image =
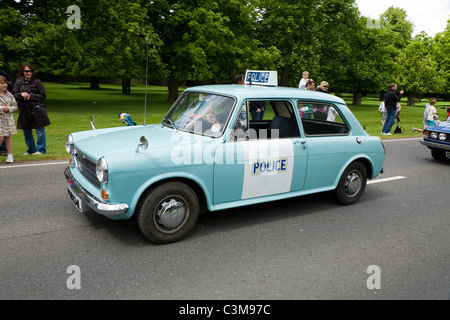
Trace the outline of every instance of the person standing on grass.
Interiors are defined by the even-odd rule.
[[[401,90],[399,95],[396,94],[397,86],[394,82],[390,86],[389,91],[385,94],[384,99],[385,106],[387,113],[386,120],[381,133],[383,135],[392,135],[390,132],[395,122],[395,117],[397,108],[397,104],[401,99],[405,91]]]
[[[19,117],[17,123],[17,129],[23,129],[25,141],[27,148],[25,155],[34,154],[46,154],[46,141],[45,126],[50,125],[50,121],[47,115],[43,102],[46,97],[46,92],[44,86],[40,80],[35,77],[35,71],[32,65],[28,62],[24,62],[21,67],[21,71],[22,77],[15,82],[13,91],[15,99],[17,100],[19,107]],[[33,135],[32,129],[35,129],[37,136],[36,145]]]
[[[430,99],[430,103],[428,107],[426,108],[427,116],[427,127],[432,125],[435,124],[435,120],[437,120],[437,111],[435,106],[436,102],[436,99],[434,98],[432,99]]]
[[[4,76],[0,76],[0,145],[5,142],[7,152],[7,156],[6,163],[13,163],[12,143],[11,136],[17,133],[16,127],[14,123],[14,117],[12,113],[17,110],[17,103],[13,95],[8,90],[8,86],[9,82]]]
[[[8,74],[3,70],[0,69],[0,76],[1,76],[5,77],[8,82],[8,86],[7,87],[8,91],[12,93],[13,89],[11,83],[11,79]],[[0,156],[7,156],[7,151],[6,147],[5,142],[1,143],[0,144]]]

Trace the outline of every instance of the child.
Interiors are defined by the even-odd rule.
[[[437,111],[435,107],[436,101],[436,99],[434,98],[430,98],[430,103],[428,107],[426,108],[427,116],[427,126],[430,126],[434,124],[435,122],[435,116],[437,115]]]
[[[17,103],[14,97],[8,90],[8,86],[9,82],[4,76],[0,76],[0,146],[4,140],[5,141],[7,152],[7,158],[6,163],[13,163],[12,145],[11,136],[17,133],[16,127],[14,122],[14,118],[12,113],[17,110]]]
[[[382,122],[381,120],[382,127],[383,129],[386,119],[387,115],[387,111],[385,107],[384,101],[380,103],[378,110],[381,114]]]
[[[306,85],[309,77],[309,72],[307,71],[303,71],[302,76],[302,78],[299,83],[299,89],[305,90],[307,89]]]

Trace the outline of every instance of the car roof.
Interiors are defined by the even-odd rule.
[[[205,85],[203,86],[199,86],[188,88],[187,91],[200,91],[234,96],[239,99],[294,99],[327,101],[337,103],[345,104],[344,100],[331,94],[316,91],[306,90],[302,90],[297,88],[277,86],[244,85]]]

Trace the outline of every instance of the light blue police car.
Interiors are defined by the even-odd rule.
[[[314,193],[330,191],[339,204],[353,204],[362,196],[368,179],[372,179],[383,172],[385,149],[380,139],[367,134],[342,99],[329,94],[283,87],[273,86],[268,77],[254,77],[272,85],[216,85],[192,87],[184,91],[163,119],[161,124],[120,127],[72,133],[66,139],[66,149],[72,156],[70,164],[65,170],[69,197],[79,211],[93,210],[112,219],[128,219],[135,215],[140,229],[147,239],[155,243],[174,242],[187,236],[195,226],[200,213],[277,200]],[[258,120],[254,120],[251,115],[259,110]]]

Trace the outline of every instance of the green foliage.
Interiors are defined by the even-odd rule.
[[[408,93],[421,96],[428,92],[439,93],[443,93],[444,91],[446,76],[445,72],[438,69],[438,64],[433,58],[431,53],[432,47],[432,40],[424,34],[418,36],[405,47],[399,57],[399,63],[402,71],[397,80]]]
[[[450,27],[432,39],[424,35],[411,39],[412,25],[403,9],[391,7],[382,14],[376,25],[359,13],[354,0],[312,0],[308,1],[270,0],[241,1],[237,0],[154,0],[150,1],[100,0],[85,1],[77,0],[1,0],[0,17],[0,66],[14,76],[23,60],[28,60],[46,75],[79,77],[120,78],[124,81],[134,78],[144,78],[148,62],[150,80],[167,80],[169,91],[169,102],[177,98],[179,84],[186,81],[209,83],[230,83],[236,73],[243,73],[248,69],[266,69],[279,71],[281,85],[297,86],[303,70],[308,70],[316,82],[327,80],[332,91],[358,93],[384,91],[390,82],[399,81],[412,94],[448,93],[450,85]],[[81,29],[69,29],[66,23],[70,15],[66,10],[71,5],[79,6],[81,14]]]

